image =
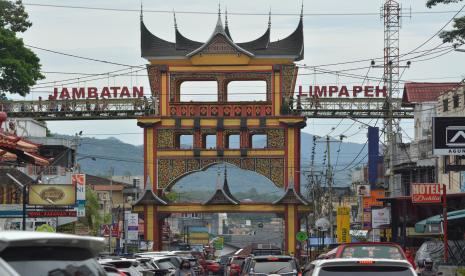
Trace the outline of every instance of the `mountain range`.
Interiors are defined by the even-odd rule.
[[[106,176],[110,175],[113,168],[113,175],[123,175],[134,176],[143,174],[143,147],[125,143],[116,138],[98,139],[85,137],[80,140],[77,155],[77,159],[82,171],[92,175]],[[330,155],[330,161],[333,167],[334,175],[334,186],[348,186],[351,182],[350,169],[367,162],[367,146],[357,143],[341,142],[336,138],[331,138],[329,143]],[[259,192],[278,193],[277,188],[267,179],[256,173],[239,169],[233,166],[228,166],[228,179],[233,193],[242,192],[254,186]],[[220,171],[221,177],[224,169],[214,166],[204,171],[189,175],[179,180],[175,187],[184,187],[183,190],[193,190],[188,187],[193,187],[197,190],[213,190],[216,184],[218,171]],[[307,176],[311,169],[311,162],[313,142],[313,135],[303,132],[301,138],[301,157],[302,185],[305,186]],[[325,139],[316,139],[313,172],[320,175],[325,172],[327,161],[326,152],[328,144]],[[264,145],[265,141],[257,141],[258,146]]]

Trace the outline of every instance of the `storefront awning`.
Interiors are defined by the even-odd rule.
[[[420,221],[415,224],[415,232],[419,233],[423,233],[427,232],[429,227],[434,225],[435,226],[441,225],[442,221],[442,214],[440,215],[436,215]],[[450,221],[465,220],[465,209],[461,209],[463,210],[452,211],[447,213],[447,220]]]

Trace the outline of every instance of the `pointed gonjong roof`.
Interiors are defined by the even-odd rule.
[[[228,205],[233,204],[231,205],[236,205],[240,203],[240,201],[236,199],[235,198],[230,191],[227,179],[227,171],[225,166],[224,177],[224,181],[222,186],[217,183],[217,187],[215,193],[207,201],[202,204],[207,205]],[[218,180],[219,178],[219,171],[218,173]]]
[[[307,205],[309,204],[300,193],[296,192],[294,188],[294,184],[295,183],[291,182],[283,196],[279,199],[273,202],[273,204],[296,204]]]
[[[169,58],[176,59],[186,59],[207,49],[209,45],[219,41],[230,45],[236,54],[244,54],[251,57],[262,58],[290,58],[297,61],[303,59],[304,55],[303,22],[303,16],[301,14],[298,26],[293,33],[283,39],[275,41],[270,41],[271,27],[271,14],[270,16],[267,29],[262,36],[254,40],[241,43],[234,42],[230,33],[229,24],[226,13],[225,28],[222,23],[220,13],[218,13],[218,18],[217,23],[213,32],[209,39],[205,42],[200,42],[189,39],[180,33],[176,22],[175,25],[175,42],[171,42],[161,39],[150,32],[146,26],[141,15],[140,27],[141,35],[141,56],[147,59],[165,59]]]
[[[141,195],[133,205],[137,206],[138,205],[167,205],[167,202],[160,198],[154,193],[152,189],[152,186],[149,175],[146,181],[144,193]]]

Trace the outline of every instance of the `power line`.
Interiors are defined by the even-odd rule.
[[[59,5],[48,4],[28,3],[22,3],[26,6],[46,7],[59,8],[71,9],[94,10],[102,11],[125,12],[129,12],[140,13],[140,9],[132,9],[112,8],[81,6]],[[379,16],[379,12],[353,12],[351,13],[303,13],[303,16]],[[408,13],[411,14],[426,15],[431,14],[443,14],[456,13],[457,11],[448,10],[446,11],[413,11]],[[212,15],[217,15],[218,11],[207,12],[205,11],[176,11],[177,14],[189,14]],[[230,12],[228,9],[228,15],[253,16],[268,16],[270,13],[258,13],[236,12]],[[158,10],[144,9],[143,12],[146,13],[164,13],[171,14],[174,12],[171,10]],[[300,16],[302,13],[273,13],[273,16]]]
[[[66,53],[53,50],[47,49],[41,47],[37,47],[32,45],[25,44],[25,46],[31,48],[48,52],[65,56],[72,57],[80,59],[86,60],[103,63],[115,65],[128,67],[132,68],[136,67],[140,67],[141,66],[137,66],[119,63],[110,61],[92,58],[85,57]]]

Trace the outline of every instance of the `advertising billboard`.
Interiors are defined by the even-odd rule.
[[[71,185],[63,184],[53,185],[37,184],[29,186],[28,199],[29,205],[58,206],[67,206],[76,204],[76,193],[75,186]]]
[[[139,238],[139,221],[138,214],[136,213],[131,213],[126,215],[127,217],[127,239],[130,240],[138,240]]]
[[[438,183],[412,183],[411,186],[411,193],[412,203],[441,203],[442,188],[441,187],[442,185]]]
[[[432,138],[433,148],[433,154],[438,155],[465,155],[465,117],[433,117],[433,134]]]
[[[350,235],[350,207],[338,207],[337,210],[337,242],[340,243],[350,243],[351,240]]]
[[[382,208],[373,208],[372,210],[371,217],[372,225],[371,225],[373,229],[386,228],[390,227],[390,221],[391,217],[390,212],[391,211],[389,207],[386,207]]]
[[[72,177],[72,183],[76,188],[76,193],[77,213],[78,217],[85,217],[85,202],[86,198],[85,181],[85,174],[73,174]]]

